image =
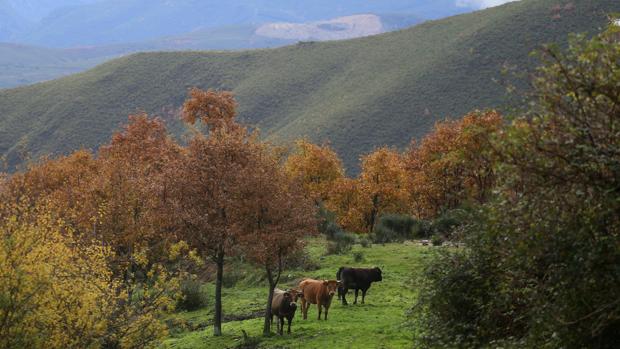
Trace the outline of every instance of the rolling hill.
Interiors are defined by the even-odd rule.
[[[277,47],[295,43],[302,40],[339,40],[371,35],[400,29],[422,21],[419,17],[405,14],[380,16],[372,14],[355,15],[320,21],[300,23],[284,22],[255,25],[239,25],[202,29],[174,36],[167,36],[142,42],[70,48],[51,48],[9,43],[0,43],[0,89],[20,86],[53,79],[86,70],[98,64],[130,53],[156,51],[207,50],[232,50]]]
[[[69,151],[81,147],[95,148],[126,120],[128,114],[140,110],[165,116],[178,134],[183,128],[169,113],[183,103],[188,87],[230,89],[237,93],[241,120],[260,128],[264,137],[275,142],[286,142],[305,135],[316,141],[330,141],[343,158],[348,168],[354,171],[359,155],[383,144],[403,147],[414,137],[423,136],[436,120],[461,115],[473,109],[499,106],[505,102],[503,88],[495,83],[503,66],[532,67],[529,52],[543,42],[566,42],[567,34],[574,32],[596,32],[606,24],[606,13],[620,11],[618,0],[523,0],[498,7],[421,24],[410,29],[346,41],[324,42],[305,42],[283,48],[233,52],[180,52],[140,53],[111,61],[89,71],[57,80],[0,92],[0,153],[6,156],[9,166],[21,163],[20,154],[28,152],[35,156]]]
[[[32,14],[35,7],[47,14],[36,22],[34,26],[13,36],[12,42],[43,46],[60,47],[71,47],[89,45],[105,45],[147,41],[163,36],[173,36],[197,30],[244,25],[258,25],[270,22],[289,22],[302,23],[363,13],[383,14],[402,13],[414,14],[423,18],[434,19],[472,10],[472,6],[458,6],[454,0],[399,0],[381,1],[335,0],[294,1],[286,0],[230,0],[226,1],[204,0],[62,0],[53,8],[55,0],[0,0],[10,5],[18,12]],[[37,2],[40,6],[28,6]]]

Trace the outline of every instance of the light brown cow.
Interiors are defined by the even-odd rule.
[[[317,304],[318,312],[318,319],[321,319],[322,308],[326,309],[324,319],[327,320],[328,312],[333,296],[335,295],[340,284],[337,280],[323,280],[305,279],[300,282],[299,287],[303,294],[301,301],[303,319],[307,319],[307,314],[310,304]]]

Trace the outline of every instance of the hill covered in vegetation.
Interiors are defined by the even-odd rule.
[[[358,156],[382,144],[404,147],[414,137],[423,136],[437,120],[459,116],[475,108],[495,107],[504,103],[504,89],[494,81],[502,78],[501,70],[507,66],[526,67],[531,64],[530,52],[542,43],[565,42],[568,32],[597,32],[607,21],[606,14],[620,10],[620,4],[613,0],[590,1],[524,0],[498,7],[436,21],[430,21],[406,30],[353,40],[321,43],[308,42],[277,49],[235,52],[189,52],[143,53],[117,59],[84,73],[27,87],[0,91],[0,154],[5,155],[11,167],[22,162],[21,154],[28,153],[35,157],[43,154],[65,152],[81,147],[97,147],[132,113],[141,110],[167,117],[179,134],[183,131],[171,112],[180,106],[190,87],[229,89],[237,94],[241,120],[261,129],[263,137],[280,143],[306,136],[317,142],[330,141],[350,170],[356,165]]]

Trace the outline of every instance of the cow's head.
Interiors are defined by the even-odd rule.
[[[292,294],[291,295],[293,300],[293,302],[297,302],[299,299],[303,298],[303,291],[295,288],[288,291]]]
[[[374,281],[382,281],[382,272],[380,268],[379,267],[375,267],[374,269],[376,273],[375,278],[376,280]]]
[[[295,301],[295,299],[293,293],[289,291],[285,291],[287,292],[284,292],[282,300],[283,303],[288,303],[290,307],[291,306],[296,306]]]
[[[339,286],[339,281],[335,280],[325,280],[324,279],[323,284],[327,289],[327,291],[330,297],[334,296],[336,293]]]

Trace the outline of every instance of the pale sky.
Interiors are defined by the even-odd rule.
[[[457,6],[466,7],[472,7],[480,9],[496,6],[504,4],[510,2],[515,1],[519,1],[517,0],[456,0],[456,4]]]

